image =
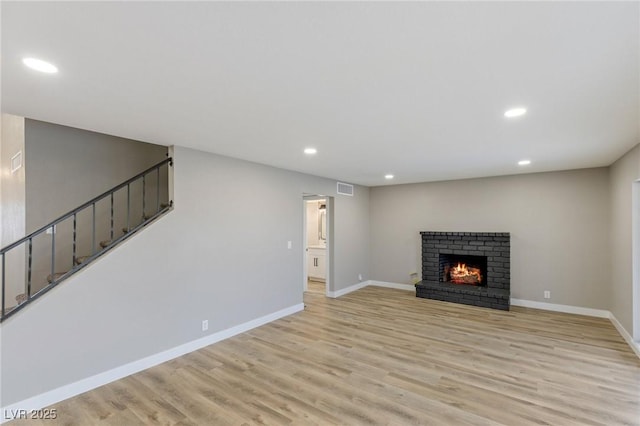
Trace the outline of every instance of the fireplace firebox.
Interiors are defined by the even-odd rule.
[[[487,256],[460,255],[450,254],[439,254],[439,258],[440,282],[448,282],[456,284],[465,284],[469,285],[482,286],[486,287],[487,267]]]
[[[426,298],[498,309],[509,310],[510,304],[510,233],[448,232],[440,232],[426,231],[421,233],[422,239],[422,280],[416,284],[416,296]]]

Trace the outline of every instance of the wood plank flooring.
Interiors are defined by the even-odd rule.
[[[608,320],[515,307],[506,312],[417,298],[409,291],[369,287],[336,299],[325,298],[321,292],[306,292],[304,312],[298,313],[57,404],[58,419],[40,422],[44,425],[295,425],[348,425],[371,424],[406,425],[640,425],[640,362]],[[12,425],[41,423],[16,421]]]

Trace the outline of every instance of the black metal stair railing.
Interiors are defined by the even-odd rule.
[[[74,274],[149,223],[172,208],[173,202],[169,200],[168,187],[169,168],[174,164],[172,158],[168,158],[74,209],[12,244],[0,249],[0,279],[2,287],[0,297],[0,322],[6,319]],[[15,293],[15,305],[9,305],[8,281],[12,281],[11,290]],[[80,250],[86,250],[90,253],[78,257]],[[42,271],[45,264],[47,271]],[[60,267],[64,272],[57,272]],[[101,237],[106,239],[98,242]],[[119,205],[126,204],[126,208]],[[121,230],[117,229],[122,224]]]

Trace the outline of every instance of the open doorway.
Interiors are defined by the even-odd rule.
[[[634,341],[640,348],[640,180],[633,182],[632,203],[632,319],[632,328],[631,333]]]
[[[330,274],[330,260],[331,242],[329,229],[330,217],[330,197],[325,197],[320,195],[304,196],[304,231],[303,290],[306,292],[327,295],[329,290]]]

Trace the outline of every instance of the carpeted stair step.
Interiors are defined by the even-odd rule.
[[[55,281],[56,281],[67,273],[68,272],[57,272],[59,273],[49,274],[47,277],[47,279],[48,283],[52,283]]]
[[[112,240],[102,240],[104,241],[100,241],[99,245],[103,248],[107,248],[108,246],[112,244]],[[163,209],[168,207],[172,205],[172,201],[167,203],[161,203],[159,208]],[[154,216],[152,215],[145,214],[144,216],[144,220],[148,220],[152,218]],[[130,230],[123,226],[122,231],[125,235],[126,234],[130,232]]]
[[[82,264],[84,263],[92,257],[90,256],[81,256],[75,258],[75,264],[78,265]],[[100,243],[101,245],[103,244],[101,243]]]

